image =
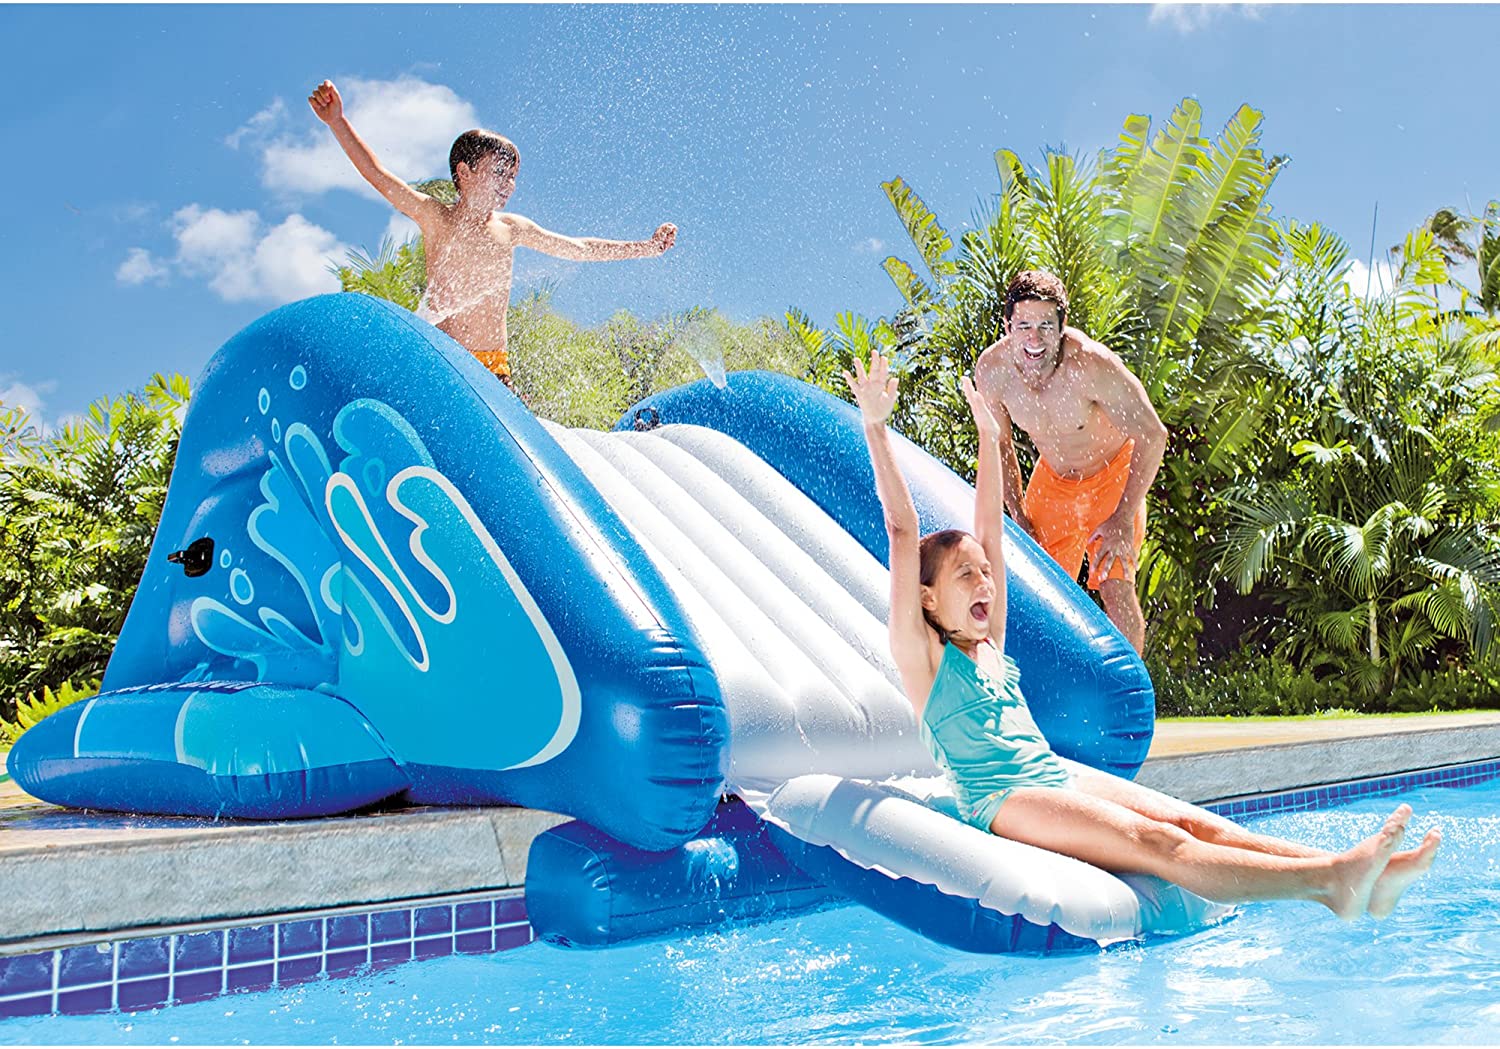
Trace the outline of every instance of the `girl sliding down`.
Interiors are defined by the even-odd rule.
[[[862,415],[890,545],[890,643],[905,691],[920,720],[922,737],[950,780],[965,820],[988,832],[1074,857],[1112,872],[1154,874],[1211,900],[1227,903],[1299,898],[1321,902],[1342,919],[1389,914],[1405,888],[1430,867],[1442,836],[1434,827],[1416,849],[1396,853],[1411,814],[1409,805],[1398,806],[1379,832],[1339,855],[1251,832],[1217,815],[1116,777],[1061,762],[1040,733],[1020,692],[1018,667],[1004,652],[1006,597],[1002,547],[1003,497],[998,424],[968,376],[961,381],[980,436],[973,535],[953,529],[919,537],[916,510],[892,452],[885,424],[897,398],[897,382],[878,353],[845,375]]]

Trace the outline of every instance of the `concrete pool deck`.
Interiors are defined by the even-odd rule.
[[[429,899],[456,899],[467,893],[523,886],[530,841],[566,816],[519,808],[403,809],[329,819],[271,823],[236,823],[76,812],[48,805],[26,796],[10,780],[0,780],[0,881],[6,892],[0,911],[0,955],[211,925]],[[1500,711],[1460,714],[1315,720],[1166,722],[1159,725],[1139,781],[1190,801],[1208,802],[1500,758]]]

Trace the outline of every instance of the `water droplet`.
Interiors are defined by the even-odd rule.
[[[271,424],[271,432],[273,441],[279,443],[282,437],[281,425],[278,419],[273,418]]]
[[[268,413],[270,405],[270,396],[269,392],[266,388],[262,387],[259,392],[258,399],[258,405],[260,413],[264,415]]]
[[[301,365],[297,365],[292,370],[289,376],[289,384],[292,390],[300,390],[305,387],[307,380],[307,374],[305,368]]]
[[[222,550],[220,557],[220,563],[221,567],[228,568],[232,562],[232,558],[231,551],[227,548]]]

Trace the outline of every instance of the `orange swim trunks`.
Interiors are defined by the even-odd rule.
[[[502,349],[494,351],[474,351],[474,355],[483,365],[500,379],[507,387],[512,385],[511,373],[508,361],[508,351]]]
[[[1096,567],[1099,542],[1087,542],[1094,531],[1117,509],[1129,478],[1133,441],[1127,441],[1106,466],[1091,476],[1075,480],[1063,479],[1040,456],[1023,498],[1023,508],[1036,530],[1036,541],[1076,580],[1086,552],[1091,562],[1087,588],[1097,591],[1105,578]],[[1134,551],[1138,554],[1145,535],[1146,515],[1143,507],[1134,520]],[[1109,579],[1131,579],[1124,564],[1116,560],[1108,574]]]

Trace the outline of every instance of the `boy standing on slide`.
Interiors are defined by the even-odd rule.
[[[508,138],[479,128],[462,133],[450,150],[450,172],[459,197],[451,206],[416,190],[386,169],[348,122],[338,90],[326,79],[309,95],[308,102],[319,119],[326,123],[357,170],[385,199],[419,226],[424,240],[428,272],[427,298],[420,313],[465,347],[505,384],[511,386],[506,323],[512,280],[514,248],[524,246],[560,258],[578,261],[611,261],[661,255],[675,243],[676,226],[663,223],[648,241],[618,241],[589,237],[572,237],[552,232],[519,215],[500,211],[514,190],[520,155]]]

